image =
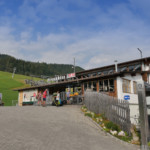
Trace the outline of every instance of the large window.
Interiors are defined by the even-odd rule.
[[[103,91],[103,80],[99,81],[99,90],[100,92]]]
[[[97,90],[96,85],[96,81],[93,81],[93,91],[96,91]]]
[[[114,90],[114,79],[106,79],[104,80],[100,80],[99,83],[99,91],[102,92],[113,92]]]
[[[137,94],[137,82],[133,81],[133,90],[134,94]]]
[[[84,83],[84,91],[86,91],[87,87],[87,83]]]
[[[109,91],[113,92],[114,90],[114,79],[109,79]]]
[[[109,91],[109,89],[108,86],[109,88],[108,81],[108,80],[104,80],[104,91],[107,92]]]
[[[91,89],[92,84],[90,80],[88,83],[88,88]]]
[[[122,88],[124,93],[131,93],[131,83],[130,82],[132,81],[125,79],[123,79]]]

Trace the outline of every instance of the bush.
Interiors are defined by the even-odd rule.
[[[90,113],[85,113],[85,116],[87,116],[92,118],[92,114]]]
[[[113,132],[114,130],[118,132],[119,130],[120,132],[120,130],[119,126],[110,121],[105,123],[105,127],[112,130]]]

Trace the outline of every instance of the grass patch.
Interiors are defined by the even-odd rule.
[[[12,73],[11,73],[0,71],[0,93],[2,93],[2,101],[3,101],[5,106],[11,106],[12,104],[12,100],[17,100],[18,98],[18,91],[13,91],[13,89],[22,88],[29,87],[29,85],[26,85],[24,81],[26,79],[31,79],[31,78],[32,77],[21,75],[15,74],[14,78],[12,80]],[[36,80],[41,80],[37,78],[32,78],[32,79]]]
[[[96,114],[92,112],[87,110],[86,106],[82,106],[81,110],[84,112],[85,116],[87,116],[93,119],[93,121],[97,122],[103,129],[105,131],[113,135],[117,138],[126,142],[131,142],[132,138],[132,136],[129,136],[126,131],[125,133],[124,131],[125,135],[123,136],[119,136],[119,132],[121,131],[122,132],[119,126],[111,121],[110,121],[106,118],[104,114]],[[113,131],[117,133],[118,134],[113,134],[112,130]],[[85,110],[87,111],[84,111]],[[149,144],[150,146],[150,143]]]

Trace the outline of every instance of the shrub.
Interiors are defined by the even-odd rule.
[[[92,114],[90,113],[85,113],[85,116],[87,116],[92,118]]]
[[[110,121],[105,123],[106,128],[110,129],[114,131],[115,130],[116,131],[120,131],[120,130],[119,126]]]

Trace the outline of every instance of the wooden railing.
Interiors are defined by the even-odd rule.
[[[94,92],[85,92],[84,99],[84,103],[88,109],[89,110],[97,114],[104,114],[105,117],[109,120],[115,123],[120,126],[120,128],[124,131],[125,131],[130,135],[131,122],[130,121],[130,110],[128,101],[123,100],[119,100],[119,99],[109,96],[105,94]]]

